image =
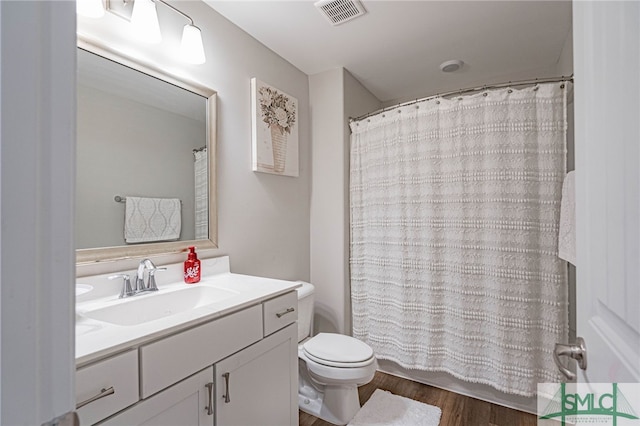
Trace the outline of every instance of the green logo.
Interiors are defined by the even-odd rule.
[[[619,418],[635,420],[639,419],[631,405],[619,389],[617,383],[612,384],[611,392],[607,389],[604,393],[587,392],[581,393],[577,392],[573,393],[567,391],[567,383],[561,383],[559,388],[551,400],[546,406],[539,417],[541,420],[558,418],[562,422],[562,426],[565,426],[568,418],[570,422],[577,421],[580,415],[586,421],[585,417],[602,416],[606,416],[611,417],[612,425],[616,426]]]

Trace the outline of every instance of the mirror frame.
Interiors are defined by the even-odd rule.
[[[217,119],[216,108],[217,92],[210,88],[177,76],[172,75],[157,67],[144,64],[112,50],[107,47],[78,37],[77,47],[143,73],[200,95],[207,99],[207,125],[206,134],[207,140],[209,192],[208,196],[209,240],[194,240],[139,244],[127,246],[81,249],[76,249],[76,264],[102,262],[145,257],[153,255],[163,255],[183,252],[190,246],[196,246],[199,250],[217,248],[217,212],[216,187],[216,139]]]

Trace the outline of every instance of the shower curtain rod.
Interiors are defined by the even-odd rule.
[[[492,89],[517,86],[545,83],[569,81],[573,81],[573,73],[569,76],[553,77],[549,78],[528,80],[512,81],[488,85],[467,88],[446,92],[401,103],[396,104],[388,107],[382,108],[355,118],[349,118],[349,122],[356,122],[381,113],[400,107],[412,105],[421,102],[453,95],[460,95],[473,92]]]

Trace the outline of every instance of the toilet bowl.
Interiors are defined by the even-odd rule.
[[[345,425],[350,421],[360,408],[357,387],[371,381],[377,368],[377,363],[372,349],[365,343],[352,337],[333,333],[321,333],[311,338],[313,307],[313,285],[303,282],[303,287],[298,289],[299,309],[298,331],[299,383],[299,406],[301,410],[334,424]]]

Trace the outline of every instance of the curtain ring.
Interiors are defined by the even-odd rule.
[[[438,100],[437,99],[436,104],[440,104],[440,101]]]
[[[565,88],[565,84],[563,84],[565,83],[561,84],[560,88],[563,89]]]
[[[513,90],[512,89],[508,89],[508,92],[509,94],[513,92]]]
[[[484,92],[483,95],[485,97],[489,94],[486,92]]]

